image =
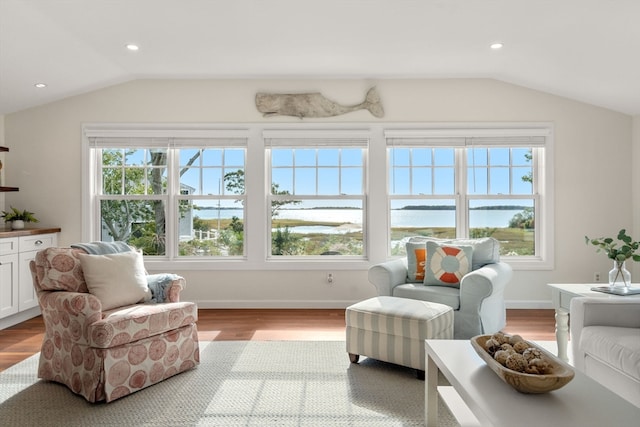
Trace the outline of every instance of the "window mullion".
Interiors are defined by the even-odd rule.
[[[293,148],[292,153],[292,188],[291,192],[292,194],[296,194],[296,189],[297,173],[296,156],[297,150]]]
[[[428,149],[431,151],[431,163],[429,166],[431,178],[431,195],[435,195],[436,193],[436,148],[432,147]]]
[[[315,193],[318,194],[319,192],[319,181],[320,177],[319,170],[320,169],[319,162],[319,150],[315,149],[314,153],[315,167],[314,166],[315,172]]]
[[[483,150],[486,150],[487,164],[486,168],[487,182],[487,194],[492,194],[492,178],[491,180],[492,172],[491,174],[492,168],[492,161],[491,163],[492,152],[491,150],[487,148],[483,148]]]
[[[410,194],[414,194],[413,175],[413,162],[414,164],[413,157],[414,155],[413,148],[411,148],[407,151],[409,151],[409,160],[408,158],[409,163],[408,167],[409,171],[408,177],[409,183],[408,182],[409,188],[409,192]]]
[[[154,168],[154,165],[151,164],[151,158],[152,158],[150,149],[147,148],[143,150],[144,155],[143,156],[143,162],[140,168],[143,174],[143,188],[144,194],[150,194],[150,186],[149,177],[151,172]],[[131,165],[132,169],[137,167],[135,165]],[[125,167],[125,173],[127,168]]]
[[[203,162],[204,151],[206,151],[202,148],[200,148],[199,151],[199,156],[197,160],[198,179],[199,191],[202,195],[202,192],[204,188],[204,166],[205,166]]]
[[[176,253],[177,243],[176,238],[178,226],[178,205],[180,198],[180,182],[179,184],[180,173],[179,150],[173,145],[167,148],[167,188],[165,196],[165,213],[166,217],[165,222],[165,255],[171,260],[177,259],[177,251]]]
[[[532,156],[531,162],[532,164],[532,191],[534,195],[540,195],[540,183],[539,166],[541,150],[536,147],[531,150]]]
[[[126,186],[126,166],[124,160],[124,156],[123,154],[122,164],[120,167],[120,194],[125,194],[126,189],[125,184]]]
[[[95,162],[95,172],[92,177],[94,184],[94,196],[99,196],[103,194],[103,163],[102,150],[90,150],[94,156],[92,156]]]
[[[341,194],[343,193],[342,188],[342,150],[338,150],[338,193]]]
[[[463,237],[468,236],[469,230],[469,216],[468,211],[469,207],[468,192],[468,178],[467,180],[468,160],[467,151],[466,147],[455,148],[454,162],[455,161],[454,173],[455,187],[456,213],[456,235],[459,237]]]
[[[514,159],[513,148],[509,148],[509,162],[508,169],[509,189],[509,193],[512,194],[514,193],[514,166],[515,168]]]

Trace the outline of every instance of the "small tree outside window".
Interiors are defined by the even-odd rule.
[[[95,155],[99,158],[99,190],[96,194],[100,216],[100,239],[107,241],[124,241],[142,250],[145,255],[167,256],[170,252],[176,256],[244,256],[244,194],[225,190],[225,180],[231,171],[243,173],[245,161],[245,148],[235,140],[229,147],[220,146],[222,141],[216,140],[214,146],[190,147],[184,144],[173,144],[163,139],[145,139],[116,138],[98,142],[94,148]],[[173,230],[170,235],[166,230]]]

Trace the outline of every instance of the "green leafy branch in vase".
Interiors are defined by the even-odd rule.
[[[614,283],[622,273],[622,268],[623,264],[626,260],[631,258],[634,261],[640,261],[640,254],[636,253],[640,247],[640,242],[634,240],[627,234],[625,229],[621,229],[618,233],[616,240],[610,237],[604,237],[591,239],[585,235],[585,244],[591,244],[597,247],[597,252],[605,252],[608,258],[614,260],[617,268],[617,271]],[[626,283],[623,276],[623,281]]]

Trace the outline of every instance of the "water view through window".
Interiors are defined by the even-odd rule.
[[[407,239],[413,236],[429,236],[443,238],[492,236],[500,241],[503,256],[536,256],[536,214],[539,200],[534,180],[535,156],[542,152],[525,146],[420,146],[409,140],[406,147],[399,142],[387,146],[386,188],[368,188],[367,175],[378,171],[367,171],[368,140],[349,140],[298,139],[265,141],[266,171],[260,182],[272,183],[262,193],[254,177],[251,197],[245,190],[246,146],[234,139],[222,138],[200,144],[143,148],[101,148],[98,158],[101,175],[98,194],[102,239],[124,240],[142,249],[146,255],[241,257],[247,256],[245,229],[248,210],[262,202],[266,203],[264,223],[251,224],[251,232],[272,237],[267,257],[346,256],[365,257],[368,232],[385,233],[388,237],[388,253],[403,256]],[[369,208],[368,192],[384,192],[387,205],[384,212],[376,211],[374,218],[386,213],[389,227],[385,230],[368,230]],[[173,235],[167,240],[168,229]]]
[[[314,141],[315,146],[311,146],[303,141],[291,141],[292,147],[275,147],[270,150],[271,166],[271,231],[272,235],[271,256],[349,255],[356,256],[363,256],[365,252],[363,241],[366,231],[363,226],[365,214],[365,172],[364,163],[365,149],[347,144],[338,148],[329,146],[331,142]]]
[[[415,235],[443,238],[468,237],[472,238],[493,237],[501,242],[502,256],[526,256],[535,254],[535,203],[532,160],[533,152],[531,148],[512,147],[475,147],[454,149],[449,147],[417,147],[409,144],[405,147],[392,146],[388,148],[389,188],[390,251],[392,255],[405,255],[405,241]]]

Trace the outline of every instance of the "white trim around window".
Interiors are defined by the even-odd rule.
[[[544,144],[544,155],[539,158],[534,172],[539,191],[535,217],[543,223],[539,244],[539,256],[518,258],[510,257],[505,259],[516,270],[544,270],[553,268],[553,238],[554,234],[553,211],[553,157],[554,131],[552,123],[313,123],[179,124],[153,124],[87,123],[82,126],[82,200],[83,210],[82,241],[96,240],[90,224],[95,220],[95,213],[91,206],[94,201],[91,190],[95,185],[92,167],[93,160],[89,142],[92,137],[188,138],[225,137],[231,138],[243,135],[247,139],[246,170],[246,250],[244,259],[188,260],[148,260],[151,269],[170,268],[174,271],[185,270],[322,270],[329,267],[334,270],[366,270],[373,264],[388,259],[388,235],[381,230],[389,230],[387,183],[387,137],[405,137],[443,138],[450,142],[455,138],[477,138],[478,145],[490,139],[506,139],[514,146],[520,138],[525,138],[524,145]],[[308,138],[315,131],[318,138],[328,137],[349,139],[360,136],[368,141],[366,168],[366,228],[377,232],[368,232],[365,258],[356,260],[352,259],[311,260],[269,259],[264,228],[269,223],[267,204],[269,188],[264,179],[268,175],[265,137],[275,140],[297,134]]]

